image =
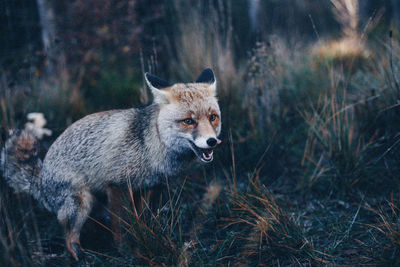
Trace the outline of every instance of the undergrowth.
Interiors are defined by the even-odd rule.
[[[171,56],[170,69],[162,70],[171,75],[171,81],[189,81],[203,68],[209,66],[215,69],[223,121],[222,144],[216,152],[215,162],[208,166],[196,165],[162,191],[160,199],[154,207],[143,195],[141,209],[135,205],[134,192],[127,191],[126,218],[119,218],[125,232],[126,245],[119,250],[113,245],[109,219],[113,214],[101,200],[85,227],[82,238],[87,255],[81,264],[192,266],[242,265],[253,266],[284,266],[399,265],[400,233],[399,215],[400,139],[400,51],[398,41],[392,36],[387,40],[367,40],[362,44],[372,48],[369,55],[350,68],[339,60],[332,64],[315,64],[314,44],[295,42],[291,44],[276,36],[261,39],[245,58],[236,58],[233,48],[234,38],[228,4],[201,14],[189,9],[178,0],[174,7],[179,14],[179,33],[174,41],[179,50]],[[44,112],[54,136],[44,141],[43,150],[72,122],[89,113],[106,108],[142,104],[144,97],[139,68],[113,72],[100,64],[90,77],[74,75],[69,71],[58,73],[58,77],[34,78],[25,83],[9,85],[6,74],[2,75],[0,97],[2,142],[7,138],[9,129],[22,128],[27,113],[34,111]],[[28,196],[14,195],[2,180],[0,186],[0,265],[58,265],[73,262],[64,250],[62,227],[58,225],[55,216],[44,211]],[[81,72],[90,75],[89,68]]]

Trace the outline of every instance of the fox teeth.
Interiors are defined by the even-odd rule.
[[[210,160],[211,159],[213,155],[213,151],[209,152],[211,153],[205,152],[203,152],[202,155],[205,160]]]

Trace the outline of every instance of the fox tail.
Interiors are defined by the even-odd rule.
[[[32,194],[37,200],[40,196],[39,187],[40,183],[39,178],[39,174],[42,167],[42,161],[39,156],[39,141],[36,134],[29,130],[19,130],[12,132],[9,138],[2,149],[0,157],[0,166],[4,177],[7,182],[15,191],[17,193],[23,192]]]

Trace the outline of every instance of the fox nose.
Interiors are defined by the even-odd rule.
[[[208,138],[210,139],[206,139],[208,140],[206,141],[209,146],[212,147],[216,146],[217,144],[217,139],[213,138]]]

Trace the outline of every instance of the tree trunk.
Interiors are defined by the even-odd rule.
[[[259,29],[259,14],[260,0],[250,0],[248,1],[249,7],[248,11],[249,15],[251,28],[253,32],[253,33],[257,33]]]
[[[398,0],[391,0],[392,10],[392,19],[394,23],[394,26],[399,26],[400,18],[400,5]]]
[[[57,27],[54,10],[50,0],[37,0],[41,29],[41,34],[43,46],[46,56],[46,75],[53,75],[58,72],[65,62],[65,58],[59,44],[60,40],[57,33]]]

